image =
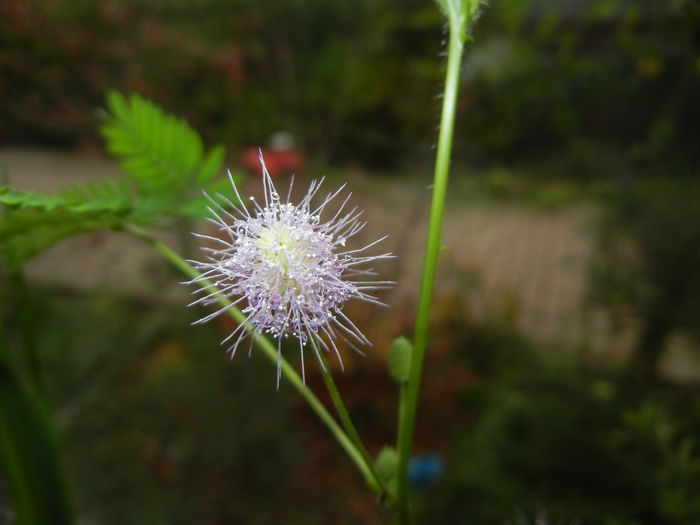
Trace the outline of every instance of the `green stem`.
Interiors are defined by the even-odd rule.
[[[404,417],[404,413],[406,409],[406,400],[407,382],[402,382],[399,387],[398,417],[398,427],[400,430]],[[399,443],[400,431],[398,436],[397,434],[397,441],[396,446],[398,451]]]
[[[382,497],[382,490],[373,471],[372,463],[366,459],[358,448],[343,430],[317,397],[304,383],[293,367],[283,358],[281,358],[281,373],[311,407],[361,472],[370,488],[378,497]],[[169,247],[153,238],[140,228],[128,224],[125,229],[146,242],[186,275],[193,279],[200,276],[200,273]],[[266,337],[250,332],[255,342],[262,351],[273,363],[277,364],[278,356],[277,349]],[[221,296],[217,301],[223,306],[230,306],[227,312],[236,322],[241,323],[246,319],[244,314],[225,297]],[[201,285],[211,292],[218,290],[214,284],[207,280],[200,280]]]
[[[403,524],[411,523],[408,495],[408,464],[411,453],[414,427],[425,351],[428,337],[429,318],[440,245],[441,231],[447,186],[461,62],[463,47],[463,42],[451,19],[445,88],[434,178],[434,183],[423,272],[416,323],[410,371],[403,404],[398,434],[398,451],[399,457],[397,502],[399,510],[399,521]]]
[[[38,396],[42,401],[46,401],[46,390],[34,325],[32,317],[33,313],[29,288],[23,273],[21,269],[15,271],[10,274],[10,278],[14,287],[17,300],[19,320],[28,371],[29,378],[34,394]]]
[[[319,356],[321,372],[327,389],[341,421],[348,435],[356,447],[362,455],[365,462],[369,467],[375,482],[380,488],[381,492],[380,496],[390,497],[390,494],[381,478],[377,473],[372,460],[365,446],[350,417],[347,409],[338,390],[326,361],[320,350],[318,356]]]

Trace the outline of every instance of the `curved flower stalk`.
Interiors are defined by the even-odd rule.
[[[322,217],[331,203],[341,194],[344,186],[329,194],[315,208],[312,203],[324,180],[313,181],[303,199],[297,205],[290,202],[293,180],[285,200],[281,199],[260,155],[265,202],[259,203],[251,196],[247,207],[231,178],[238,205],[221,194],[216,194],[232,211],[226,209],[210,196],[212,221],[217,227],[223,238],[194,234],[218,244],[214,247],[203,247],[207,254],[206,261],[189,261],[202,273],[187,284],[210,280],[214,282],[218,290],[213,293],[206,287],[194,291],[206,293],[190,305],[215,303],[222,295],[232,300],[230,304],[198,320],[195,324],[207,322],[238,303],[247,319],[223,340],[232,357],[242,342],[253,333],[268,334],[276,340],[278,353],[277,380],[279,386],[282,340],[290,336],[298,341],[303,379],[305,349],[311,347],[324,371],[325,367],[320,351],[335,352],[342,369],[342,358],[336,342],[339,338],[356,350],[358,345],[372,346],[359,329],[341,310],[347,300],[356,299],[375,304],[383,304],[369,292],[390,287],[391,281],[366,280],[377,274],[370,268],[361,268],[367,263],[392,257],[390,253],[363,255],[367,250],[386,238],[381,238],[358,249],[345,250],[346,242],[364,228],[366,222],[359,221],[363,212],[356,207],[344,212],[351,194],[346,196],[332,216],[324,221]]]
[[[346,410],[327,368],[323,368],[323,377],[345,430],[342,429],[320,400],[309,388],[285,358],[280,356],[276,347],[269,339],[252,331],[251,336],[264,356],[277,363],[292,388],[296,390],[326,427],[362,474],[369,487],[380,501],[386,501],[390,505],[394,504],[392,496],[384,481],[379,475]],[[124,229],[147,243],[174,266],[192,279],[197,279],[199,284],[210,293],[218,297],[217,302],[229,308],[222,310],[239,324],[245,322],[246,317],[237,306],[231,304],[231,300],[224,296],[212,282],[205,278],[198,279],[201,274],[189,263],[166,245],[157,240],[136,225],[130,224]]]

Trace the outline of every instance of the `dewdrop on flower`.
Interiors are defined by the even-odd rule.
[[[190,261],[202,274],[187,284],[209,280],[215,283],[217,292],[205,287],[194,292],[206,294],[190,304],[213,304],[223,295],[233,302],[199,320],[193,324],[205,323],[237,304],[247,318],[220,343],[227,344],[232,357],[243,340],[252,333],[267,334],[276,340],[278,353],[277,382],[280,378],[281,340],[290,336],[298,341],[302,372],[304,380],[304,349],[310,347],[321,361],[319,351],[334,352],[342,366],[342,360],[336,342],[339,338],[357,351],[356,345],[372,345],[341,309],[347,300],[353,299],[383,305],[367,291],[388,288],[394,282],[366,280],[376,275],[371,268],[363,269],[364,264],[394,256],[388,253],[376,255],[363,255],[365,251],[386,238],[381,238],[358,249],[345,249],[347,241],[365,227],[366,223],[359,220],[362,213],[355,207],[344,213],[350,194],[346,196],[334,212],[326,212],[328,206],[339,196],[345,185],[327,196],[315,207],[312,202],[324,180],[313,181],[303,199],[297,204],[289,203],[293,178],[286,199],[282,202],[260,154],[265,203],[259,203],[251,196],[247,204],[240,196],[233,180],[229,175],[239,206],[220,194],[216,196],[232,209],[228,211],[207,195],[212,205],[209,209],[213,216],[210,220],[224,234],[224,238],[194,234],[217,243],[215,248],[203,248],[208,254],[205,261]]]

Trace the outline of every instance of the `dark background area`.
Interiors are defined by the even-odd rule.
[[[240,147],[262,143],[279,130],[291,132],[307,155],[336,164],[405,166],[429,154],[438,117],[444,30],[443,18],[432,3],[414,0],[303,1],[263,2],[204,0],[194,2],[78,1],[26,0],[2,3],[0,137],[3,142],[78,147],[97,146],[94,115],[108,89],[137,92],[188,118],[207,139]],[[467,52],[459,110],[456,158],[479,163],[567,160],[574,176],[604,175],[657,162],[697,166],[698,60],[700,32],[696,3],[689,1],[505,1],[487,6],[473,31],[474,41]]]

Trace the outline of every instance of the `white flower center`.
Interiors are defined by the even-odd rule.
[[[308,248],[303,241],[299,240],[290,226],[278,222],[264,228],[259,235],[256,242],[261,262],[269,267],[273,276],[272,281],[277,284],[276,289],[282,295],[289,291],[295,295],[300,292],[300,286],[295,275],[306,270],[315,263],[314,257],[310,254]]]

